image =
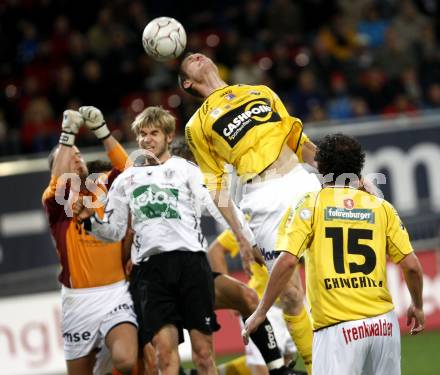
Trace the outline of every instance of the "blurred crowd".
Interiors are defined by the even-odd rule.
[[[60,117],[65,108],[76,109],[82,105],[94,105],[102,109],[114,135],[122,141],[134,140],[129,127],[136,114],[149,105],[161,105],[174,113],[178,120],[179,132],[200,103],[178,90],[176,80],[178,61],[156,63],[143,52],[141,40],[142,31],[148,21],[159,16],[173,16],[183,24],[188,34],[188,51],[204,52],[219,63],[222,76],[228,83],[266,84],[280,95],[291,114],[307,122],[350,119],[379,114],[387,116],[416,115],[422,110],[440,108],[440,85],[439,6],[435,0],[277,0],[209,1],[193,0],[189,2],[166,0],[155,1],[125,0],[2,0],[0,4],[0,156],[48,151],[58,141]],[[94,135],[84,132],[77,138],[80,145],[93,145],[96,141]]]

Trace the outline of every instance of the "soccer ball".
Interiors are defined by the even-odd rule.
[[[176,58],[182,53],[186,46],[187,37],[184,28],[178,21],[173,18],[167,17],[160,17],[154,19],[147,24],[143,32],[142,40],[143,46],[147,54],[157,61],[164,61]]]

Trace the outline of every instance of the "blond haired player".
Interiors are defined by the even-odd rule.
[[[290,367],[286,370],[293,374],[303,374],[303,372],[299,372],[292,369],[294,355],[297,351],[285,324],[281,308],[277,306],[273,306],[268,314],[268,322],[272,325],[268,327],[264,322],[265,327],[270,330],[270,334],[275,340],[275,342],[284,360],[284,364]],[[236,257],[239,253],[239,246],[233,234],[230,230],[224,230],[210,246],[208,250],[208,257],[213,271],[223,275],[228,273],[228,267],[225,257],[227,253],[232,257]],[[261,351],[251,338],[250,344],[246,346],[246,356],[227,363],[224,365],[227,375],[229,367],[233,366],[235,370],[243,374],[264,375],[270,373]],[[257,292],[258,297],[255,304],[257,304],[262,295],[269,276],[267,268],[256,263],[252,263],[252,276],[248,282],[248,286]]]
[[[99,185],[86,184],[89,173],[80,152],[74,144],[76,134],[84,123],[102,141],[114,168],[106,175],[99,188],[103,195],[113,181],[124,169],[127,158],[126,152],[111,135],[99,110],[93,107],[81,107],[80,112],[66,110],[63,115],[62,130],[59,146],[50,154],[51,180],[43,195],[43,202],[62,267],[59,280],[62,285],[62,330],[64,341],[64,350],[68,373],[75,375],[91,374],[95,365],[96,353],[100,351],[95,372],[101,374],[111,371],[111,365],[102,354],[109,354],[115,367],[122,373],[128,373],[135,366],[137,359],[137,323],[123,268],[121,242],[111,244],[102,242],[87,233],[72,212],[72,208],[76,195],[91,197],[95,201],[97,197],[86,188]]]
[[[140,155],[132,167],[125,170],[115,181],[107,196],[104,218],[100,218],[93,211],[83,207],[84,226],[97,237],[107,241],[119,241],[124,237],[130,224],[135,233],[131,253],[133,268],[130,278],[130,286],[140,327],[140,339],[142,347],[151,342],[155,348],[160,372],[164,374],[176,374],[179,367],[178,343],[183,339],[183,328],[188,329],[191,340],[193,359],[200,374],[211,374],[216,373],[212,340],[212,332],[218,328],[215,321],[213,276],[206,257],[206,241],[201,231],[201,213],[203,205],[220,220],[222,225],[227,224],[216,208],[207,190],[203,185],[203,176],[195,164],[182,158],[171,155],[169,147],[175,135],[175,119],[170,112],[160,107],[148,107],[136,117],[132,127],[138,142]],[[243,226],[247,226],[244,216],[237,208],[237,215],[241,215]],[[254,241],[251,230],[247,227],[250,241]]]
[[[217,66],[205,55],[197,53],[186,56],[180,66],[179,79],[181,87],[185,90],[204,98],[204,102],[188,122],[185,129],[187,141],[205,177],[205,182],[217,206],[230,225],[239,244],[244,269],[249,273],[252,260],[259,261],[258,257],[245,240],[240,227],[231,208],[231,200],[228,193],[225,165],[232,164],[243,185],[243,198],[239,205],[243,212],[250,216],[250,224],[269,270],[277,254],[275,250],[276,231],[285,209],[307,191],[320,189],[320,184],[316,176],[307,172],[300,163],[304,161],[314,166],[315,146],[302,131],[302,124],[300,120],[290,116],[278,96],[268,86],[228,85],[220,78]],[[293,298],[284,310],[286,320],[289,324],[289,330],[309,370],[311,366],[312,333],[311,324],[303,304],[303,293],[299,277],[296,273],[292,279],[291,294]]]
[[[402,269],[412,302],[407,314],[408,324],[412,323],[411,334],[417,334],[423,330],[424,320],[422,295],[423,275],[419,261],[413,251],[408,234],[392,205],[386,201],[356,188],[360,178],[365,156],[359,143],[351,137],[340,134],[325,137],[319,144],[316,157],[319,172],[333,178],[320,191],[306,194],[297,206],[288,209],[279,228],[277,248],[282,254],[275,263],[266,290],[257,310],[245,323],[244,337],[257,327],[282,290],[282,284],[289,280],[300,256],[304,254],[306,258],[306,273],[307,295],[311,307],[314,331],[313,348],[313,375],[355,375],[359,374],[400,375],[400,337],[399,326],[390,293],[387,287],[386,262],[388,258]]]

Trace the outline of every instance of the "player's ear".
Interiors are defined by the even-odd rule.
[[[187,79],[184,79],[182,83],[183,88],[186,90],[190,88],[191,88],[192,84],[192,82]]]
[[[166,135],[166,140],[168,145],[170,145],[173,141],[174,140],[175,134],[174,132],[171,133]]]

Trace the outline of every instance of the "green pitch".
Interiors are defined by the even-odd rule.
[[[440,331],[435,332],[425,332],[416,336],[410,336],[408,335],[402,336],[402,375],[440,375]],[[238,355],[225,356],[217,359],[217,363],[223,363],[236,357]],[[303,370],[305,369],[301,359],[299,359],[296,368]]]
[[[435,332],[425,332],[416,336],[410,336],[408,335],[402,336],[402,375],[440,375],[440,331]]]

